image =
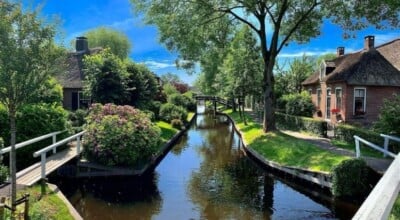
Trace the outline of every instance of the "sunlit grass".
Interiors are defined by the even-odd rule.
[[[343,156],[326,151],[308,142],[290,136],[278,131],[274,132],[264,133],[261,125],[255,122],[248,116],[247,117],[248,124],[246,126],[240,118],[239,113],[234,113],[230,110],[224,111],[233,118],[236,124],[243,134],[243,137],[248,146],[253,149],[268,160],[275,162],[283,166],[289,166],[316,171],[330,172],[333,167],[343,161],[349,159],[349,157]]]
[[[396,202],[395,200],[395,204],[394,204],[391,212],[389,218],[389,220],[396,220],[400,219],[400,196],[398,196]]]
[[[194,112],[188,112],[187,119],[188,123],[190,121],[195,114]]]
[[[56,193],[52,191],[46,186],[46,194],[41,198],[41,188],[39,184],[32,187],[27,188],[19,191],[17,197],[20,198],[27,193],[30,195],[29,200],[29,215],[30,219],[47,219],[74,220],[73,216],[69,212],[68,208],[64,202],[58,197]],[[21,216],[23,217],[24,211],[24,205],[22,204],[18,206],[16,211],[17,219]],[[10,212],[7,210],[5,213],[5,219],[10,219]]]
[[[156,124],[161,130],[161,134],[162,144],[164,144],[170,140],[178,131],[178,129],[173,128],[171,124],[163,121],[157,121]]]

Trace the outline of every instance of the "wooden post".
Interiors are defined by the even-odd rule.
[[[216,103],[216,99],[215,96],[213,100],[214,108],[214,119],[216,117],[217,107]]]
[[[6,198],[5,197],[1,197],[0,202],[0,220],[3,220],[4,218],[4,214],[5,202]]]
[[[356,138],[355,138],[356,152],[356,158],[359,158],[360,156],[360,144],[358,139]]]
[[[388,137],[384,137],[384,150],[387,151],[388,151],[389,142],[389,138]],[[383,156],[386,157],[389,155],[385,152],[384,154],[383,152]]]
[[[51,143],[55,144],[56,142],[56,135],[55,133],[52,137],[52,141],[54,141]],[[53,154],[57,153],[56,152],[56,148],[53,148]]]
[[[77,143],[77,155],[79,159],[80,151],[81,144],[80,140],[80,136],[79,135],[76,139]]]
[[[45,196],[46,192],[46,185],[47,179],[46,178],[42,178],[41,181],[41,198]]]
[[[24,220],[28,220],[29,218],[29,198],[30,196],[27,192],[25,195],[25,205],[24,216]]]

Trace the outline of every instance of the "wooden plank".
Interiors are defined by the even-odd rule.
[[[52,172],[60,167],[69,161],[77,156],[77,153],[76,146],[72,146],[56,154],[52,155],[46,159],[46,175],[50,174]],[[23,185],[30,186],[34,184],[41,179],[41,169],[40,162],[37,163],[21,171],[17,174],[17,184]]]

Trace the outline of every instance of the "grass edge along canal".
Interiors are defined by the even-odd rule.
[[[279,131],[264,133],[261,124],[254,122],[249,115],[246,115],[247,125],[245,125],[238,112],[232,112],[232,110],[228,110],[223,112],[229,115],[234,121],[236,125],[240,130],[243,136],[243,138],[248,147],[254,150],[261,155],[267,160],[280,164],[282,166],[288,166],[295,167],[312,171],[331,172],[331,169],[342,162],[342,161],[350,159],[350,157],[339,155],[322,149],[310,143],[285,134]]]

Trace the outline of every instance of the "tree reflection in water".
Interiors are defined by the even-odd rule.
[[[259,218],[268,219],[273,212],[272,207],[273,200],[274,180],[258,169],[244,156],[237,145],[238,141],[238,137],[234,134],[232,126],[221,125],[220,123],[209,122],[210,118],[206,118],[204,124],[208,124],[205,140],[208,140],[197,148],[204,159],[198,171],[193,173],[189,184],[188,184],[190,196],[195,203],[199,204],[202,209],[203,217],[207,219],[224,219],[228,218],[243,219],[250,219]],[[225,120],[221,117],[217,120]]]

